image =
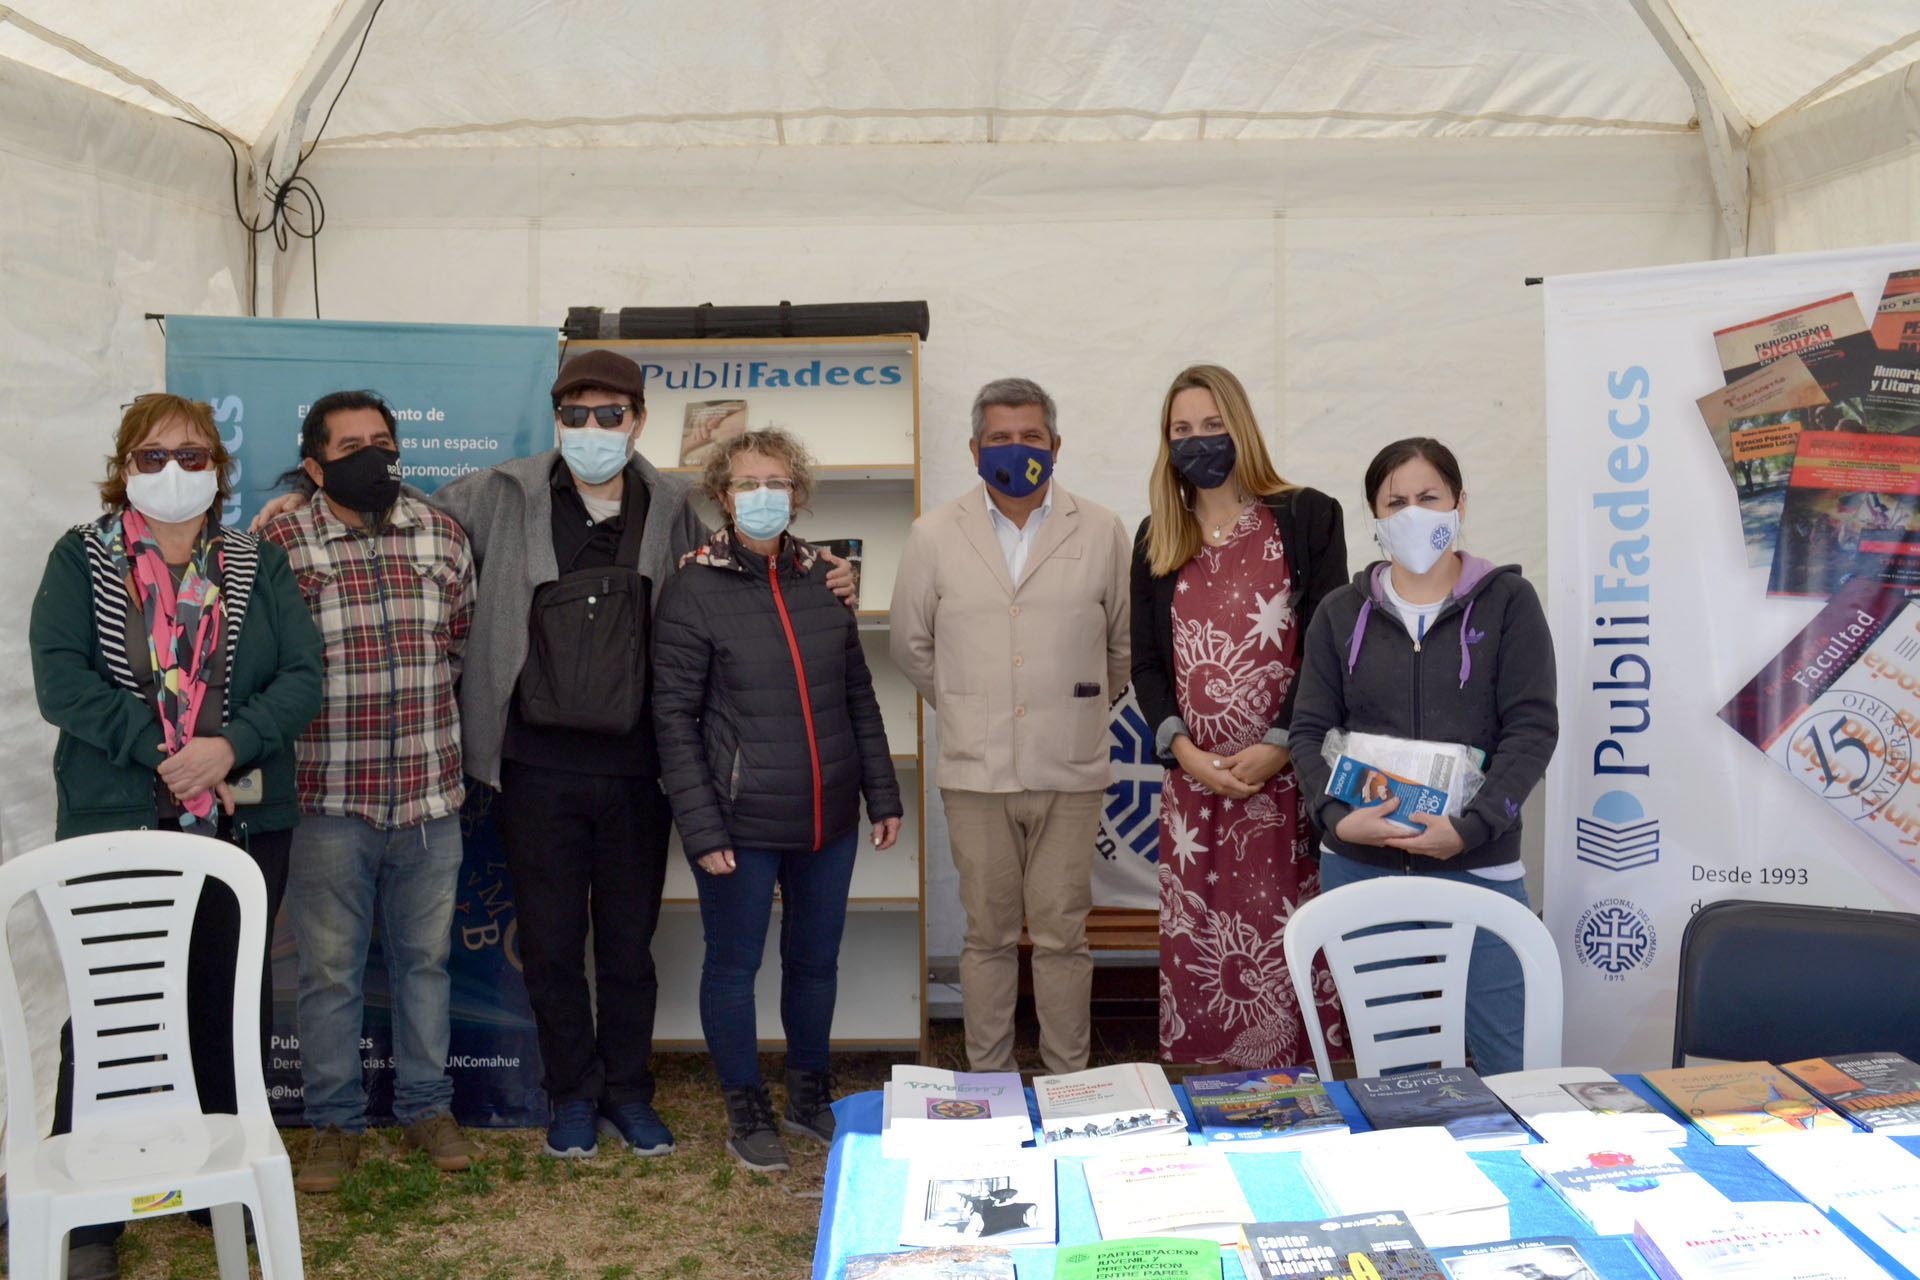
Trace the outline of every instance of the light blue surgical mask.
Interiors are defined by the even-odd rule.
[[[788,527],[791,517],[791,496],[789,492],[775,491],[763,486],[743,493],[734,493],[733,500],[734,524],[741,533],[754,539],[765,540],[777,537]]]
[[[584,426],[559,430],[559,448],[563,459],[577,480],[589,484],[602,484],[613,478],[626,465],[629,449],[629,434],[624,431]]]

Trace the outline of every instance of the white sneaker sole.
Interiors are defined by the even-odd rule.
[[[742,1155],[730,1137],[726,1142],[725,1148],[741,1167],[751,1172],[769,1173],[790,1171],[790,1164],[785,1161],[764,1164],[752,1162]]]
[[[676,1147],[672,1141],[648,1148],[629,1142],[616,1123],[607,1117],[601,1116],[598,1120],[599,1133],[613,1139],[628,1150],[643,1157],[652,1157],[665,1155],[674,1152]]]

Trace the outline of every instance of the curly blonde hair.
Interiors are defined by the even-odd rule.
[[[809,509],[815,487],[814,460],[804,444],[792,433],[776,426],[750,430],[723,443],[708,460],[701,477],[701,489],[724,514],[728,509],[725,500],[734,457],[748,453],[757,453],[784,463],[794,484],[790,502],[792,514],[796,516]]]

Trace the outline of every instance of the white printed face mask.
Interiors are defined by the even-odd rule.
[[[1418,575],[1428,571],[1456,541],[1459,529],[1459,509],[1440,511],[1409,505],[1388,518],[1376,518],[1373,522],[1375,538],[1383,553],[1409,572]]]
[[[198,471],[186,471],[177,460],[169,459],[159,473],[132,472],[126,476],[125,487],[129,504],[149,520],[170,524],[183,523],[206,513],[218,494],[219,474],[211,464]]]

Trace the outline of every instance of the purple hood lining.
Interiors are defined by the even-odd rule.
[[[1459,684],[1464,688],[1472,669],[1471,643],[1468,637],[1470,619],[1474,602],[1472,597],[1477,588],[1497,567],[1490,560],[1461,551],[1462,571],[1448,599],[1464,601],[1460,624],[1460,651]],[[1384,560],[1376,562],[1363,572],[1368,581],[1368,592],[1362,604],[1350,639],[1346,665],[1348,675],[1354,672],[1370,615],[1376,603],[1386,606],[1383,584],[1392,562]]]

